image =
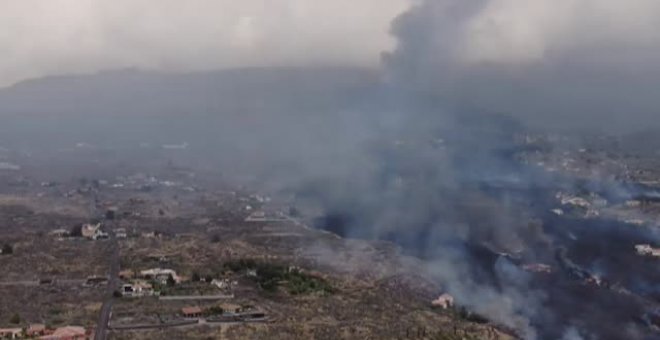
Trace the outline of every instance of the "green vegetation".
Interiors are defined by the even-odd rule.
[[[58,315],[62,314],[63,311],[61,309],[54,307],[56,308],[53,308],[49,309],[48,313],[52,315]]]
[[[225,312],[224,311],[221,307],[217,306],[213,306],[209,308],[207,308],[204,312],[204,314],[207,316],[212,316],[221,315]]]
[[[156,281],[151,281],[155,292],[159,292],[160,295],[165,296],[188,295],[214,295],[220,293],[216,286],[201,281],[193,282],[184,282],[176,284],[171,286],[167,284],[162,284]]]
[[[15,313],[16,314],[13,314],[9,321],[10,323],[15,324],[20,324],[21,320],[21,318],[19,314]]]
[[[314,293],[330,294],[334,292],[334,288],[324,279],[319,277],[314,276],[297,269],[291,269],[285,266],[277,264],[257,262],[251,259],[242,259],[226,263],[224,267],[234,272],[255,271],[254,279],[257,283],[264,291],[272,293],[277,291],[281,287],[285,288],[291,295],[300,295]]]
[[[290,293],[295,295],[316,292],[320,292],[326,294],[330,294],[334,292],[334,289],[326,280],[308,275],[297,270],[288,271],[286,278],[287,282],[287,287]]]
[[[176,285],[176,282],[173,276],[170,274],[167,279],[166,283],[168,287],[172,287]]]
[[[200,277],[199,273],[195,272],[192,275],[192,280],[193,282],[197,282],[201,281],[201,275]]]
[[[5,244],[2,248],[2,249],[1,253],[5,255],[12,254],[13,254],[13,247],[9,244]]]

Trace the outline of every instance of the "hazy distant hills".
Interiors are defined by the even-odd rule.
[[[377,73],[373,70],[354,68],[252,68],[182,74],[166,74],[133,70],[111,71],[91,75],[57,76],[25,81],[8,88],[0,89],[0,114],[78,114],[110,113],[115,114],[164,114],[171,113],[182,114],[217,113],[221,111],[228,113],[253,112],[257,110],[302,110],[341,105],[360,97],[377,82]]]
[[[131,148],[146,142],[152,145],[189,143],[194,150],[206,150],[205,157],[221,158],[228,163],[243,160],[249,167],[260,168],[247,160],[255,160],[272,164],[286,158],[300,160],[302,155],[324,155],[352,149],[356,143],[350,138],[362,138],[366,119],[355,113],[362,104],[374,102],[372,96],[378,87],[380,75],[374,70],[353,68],[252,68],[182,74],[167,74],[130,70],[106,72],[92,75],[60,76],[31,80],[0,90],[0,146],[26,146],[64,148],[81,143]]]

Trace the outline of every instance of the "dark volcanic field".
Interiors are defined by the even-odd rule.
[[[567,328],[574,327],[596,339],[628,339],[633,333],[636,339],[660,339],[660,333],[650,322],[660,305],[660,266],[656,260],[640,256],[635,252],[635,245],[659,242],[658,233],[648,228],[605,219],[558,216],[549,211],[560,206],[554,197],[558,191],[578,187],[600,189],[603,196],[612,202],[620,202],[638,195],[651,195],[655,190],[638,186],[627,186],[625,190],[608,190],[613,183],[590,183],[543,172],[510,161],[508,167],[497,166],[491,178],[475,183],[468,180],[462,185],[475,188],[493,198],[526,206],[533,216],[542,221],[543,231],[551,241],[541,244],[527,244],[524,251],[514,254],[503,254],[481,244],[443,240],[442,248],[453,247],[460,248],[466,253],[465,262],[477,267],[471,268],[474,276],[481,282],[500,289],[508,283],[499,280],[494,268],[502,261],[520,266],[526,263],[544,263],[552,266],[553,273],[530,273],[519,270],[520,280],[524,280],[529,291],[543,296],[543,306],[528,316],[540,339],[561,339]],[[433,236],[436,221],[429,221],[428,225],[400,229],[383,237],[402,246],[408,253],[431,260],[433,256],[417,245]],[[355,221],[362,221],[361,217],[351,213],[334,212],[316,221],[316,226],[344,236],[355,236],[347,232],[353,231]],[[525,177],[525,183],[508,179]],[[601,282],[594,282],[597,277]]]

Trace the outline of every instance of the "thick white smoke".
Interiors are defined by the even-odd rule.
[[[660,3],[652,0],[540,0],[528,1],[506,0],[430,0],[418,2],[414,8],[396,20],[392,30],[399,43],[397,51],[386,58],[396,80],[413,91],[440,96],[461,109],[475,109],[513,114],[538,124],[557,127],[594,126],[594,120],[610,127],[646,127],[650,124],[656,124],[660,102],[653,89],[660,85],[660,39],[656,38],[660,27]]]

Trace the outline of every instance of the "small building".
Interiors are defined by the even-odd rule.
[[[238,314],[242,312],[242,307],[239,305],[228,303],[224,303],[219,305],[223,312],[223,315],[228,315]]]
[[[445,293],[440,296],[435,300],[432,301],[432,305],[435,307],[439,307],[444,309],[448,309],[454,306],[454,298],[450,295]]]
[[[570,205],[576,207],[586,208],[590,208],[592,204],[587,200],[581,197],[573,195],[566,193],[561,192],[556,195],[556,198],[560,201],[562,205]]]
[[[150,296],[154,295],[154,290],[152,285],[147,282],[143,280],[136,280],[131,283],[122,285],[122,296],[133,297],[137,297]]]
[[[96,223],[98,224],[84,224],[81,229],[81,233],[84,238],[90,239],[94,240],[105,239],[109,238],[109,234],[101,230],[101,223]]]
[[[202,317],[203,313],[203,310],[199,307],[183,307],[181,311],[182,316],[186,318],[198,318]]]
[[[659,257],[660,257],[660,248],[653,248],[651,245],[647,244],[642,244],[640,245],[636,245],[635,248],[638,254],[642,256]]]
[[[47,330],[45,325],[43,324],[30,324],[26,330],[26,335],[29,337],[36,337],[45,335]]]
[[[101,225],[102,224],[99,223],[95,224],[85,224],[83,225],[81,230],[82,236],[86,238],[93,239],[97,233],[101,231],[100,230]]]
[[[23,332],[22,328],[1,328],[0,331],[0,338],[5,339],[17,339],[22,337]]]
[[[262,211],[256,211],[251,214],[244,220],[247,222],[262,222],[267,220],[266,217],[266,213]]]
[[[227,289],[231,287],[232,286],[232,282],[230,280],[226,279],[213,279],[210,284],[215,286],[219,289]]]
[[[124,239],[128,237],[128,234],[125,228],[118,228],[115,230],[115,234],[118,239]]]
[[[181,279],[173,269],[167,269],[155,268],[153,269],[144,270],[140,272],[142,278],[151,279],[158,281],[163,284],[167,282],[168,278],[171,276],[176,283],[180,283]]]

